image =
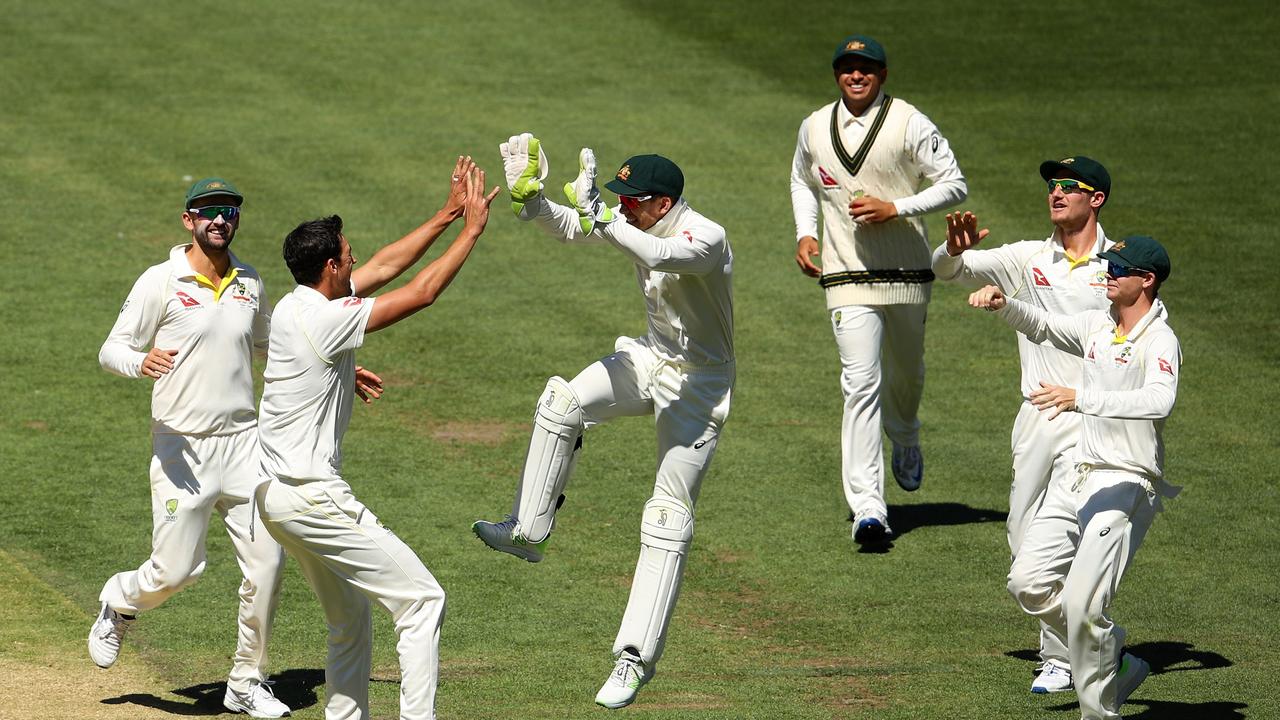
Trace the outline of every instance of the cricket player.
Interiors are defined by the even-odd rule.
[[[1074,473],[1053,473],[1043,506],[1029,525],[1010,574],[1009,589],[1024,610],[1051,625],[1067,642],[1071,667],[1083,720],[1119,719],[1119,708],[1149,673],[1147,662],[1123,651],[1125,632],[1107,615],[1118,586],[1165,498],[1176,496],[1178,489],[1165,481],[1162,430],[1176,399],[1181,350],[1157,293],[1172,271],[1167,251],[1148,236],[1130,236],[1099,255],[1108,262],[1106,292],[1111,312],[1094,310],[1072,315],[1056,315],[1007,295],[994,285],[971,294],[969,305],[998,312],[1009,325],[1036,343],[1045,342],[1084,359],[1083,379],[1076,388],[1042,381],[1030,401],[1052,419],[1076,412],[1081,418]]]
[[[893,444],[892,469],[899,486],[911,492],[922,483],[924,463],[920,447],[918,409],[923,389],[925,320],[933,275],[923,215],[963,201],[968,189],[949,145],[933,123],[913,106],[882,91],[888,73],[885,50],[875,39],[855,34],[838,44],[831,62],[840,98],[814,111],[800,125],[791,174],[791,193],[797,240],[795,261],[804,274],[818,279],[824,290],[842,366],[841,379],[844,407],[841,434],[843,490],[854,519],[853,540],[863,545],[885,545],[892,537],[885,500],[881,426]],[[818,239],[819,215],[823,226],[821,246]],[[821,267],[812,260],[821,252]]]
[[[416,554],[355,497],[342,476],[342,439],[350,420],[355,382],[355,350],[364,344],[366,334],[383,329],[434,303],[461,268],[486,226],[489,205],[500,189],[484,194],[484,172],[460,158],[446,204],[433,218],[402,239],[379,250],[367,265],[358,268],[338,215],[299,224],[284,240],[284,258],[298,286],[278,303],[272,328],[260,417],[261,469],[265,481],[256,496],[265,527],[295,558],[321,604],[329,627],[326,720],[355,720],[369,717],[368,688],[372,657],[371,600],[389,611],[394,619],[401,670],[400,717],[404,720],[433,719],[438,673],[438,641],[445,610],[444,591]],[[409,268],[455,219],[465,215],[465,226],[448,249],[404,286],[373,299],[370,295]]]
[[[573,208],[551,202],[541,193],[548,166],[538,140],[525,132],[500,145],[516,214],[564,243],[607,243],[633,263],[647,309],[648,333],[640,338],[618,337],[613,353],[587,366],[571,380],[551,376],[535,408],[529,448],[511,514],[501,523],[477,521],[472,528],[489,547],[536,563],[542,559],[586,430],[621,416],[653,416],[656,423],[658,459],[654,492],[643,508],[639,557],[629,599],[613,648],[615,667],[594,700],[608,709],[630,705],[640,687],[652,679],[663,649],[693,534],[695,504],[728,414],[735,377],[732,299],[733,256],[723,228],[695,211],[683,198],[684,176],[674,162],[656,154],[631,156],[605,187],[619,196],[620,207],[607,208],[597,191],[595,157],[589,148],[580,152],[580,174],[564,188]]]
[[[1099,221],[1099,213],[1111,194],[1111,178],[1103,165],[1085,155],[1040,163],[1039,174],[1048,183],[1047,204],[1054,231],[1046,240],[1015,242],[985,251],[972,249],[988,235],[971,212],[947,214],[948,240],[934,252],[932,266],[939,280],[958,280],[970,286],[997,285],[1004,293],[1053,314],[1072,314],[1087,310],[1106,310],[1110,304],[1106,297],[1105,262],[1098,255],[1111,245]],[[1068,414],[1049,422],[1047,414],[1038,412],[1030,398],[1043,382],[1079,388],[1084,368],[1081,359],[1046,342],[1037,343],[1018,335],[1023,402],[1012,426],[1013,471],[1006,533],[1012,557],[1016,557],[1025,531],[1042,502],[1052,474],[1073,473],[1073,454],[1080,432],[1080,415]],[[1072,683],[1065,637],[1056,634],[1051,626],[1041,622],[1040,641],[1041,662],[1030,690],[1036,694],[1071,690]]]
[[[94,663],[106,669],[116,661],[124,636],[138,614],[156,607],[201,576],[206,564],[205,535],[214,509],[221,515],[244,578],[239,590],[238,637],[223,703],[227,709],[263,719],[288,715],[290,709],[274,697],[266,683],[267,650],[284,558],[280,545],[261,530],[250,500],[257,482],[257,433],[253,394],[252,355],[266,351],[271,310],[259,273],[228,250],[239,227],[243,195],[229,182],[217,177],[199,180],[187,191],[181,219],[192,240],[171,249],[167,261],[147,269],[134,284],[98,357],[103,369],[127,378],[153,378],[152,407],[153,454],[150,469],[153,523],[151,555],[139,568],[115,574],[100,592],[101,610],[90,631],[87,648]]]

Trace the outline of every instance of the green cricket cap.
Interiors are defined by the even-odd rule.
[[[878,63],[882,66],[887,67],[887,58],[884,49],[877,40],[864,35],[856,34],[846,38],[836,47],[832,60],[833,69],[843,57],[856,56],[871,60]]]
[[[1102,253],[1097,257],[1122,265],[1135,268],[1153,273],[1160,282],[1166,281],[1171,272],[1170,259],[1164,247],[1152,237],[1136,235],[1126,237]]]
[[[1105,167],[1097,161],[1086,156],[1073,156],[1057,160],[1049,160],[1042,163],[1039,168],[1040,175],[1045,181],[1074,175],[1106,195],[1106,200],[1110,200],[1111,188],[1111,178]]]
[[[242,204],[244,198],[229,181],[218,177],[208,177],[195,182],[187,192],[184,207],[190,208],[195,200],[212,196],[226,196],[234,199],[236,207]]]
[[[633,196],[656,194],[679,198],[683,192],[684,182],[683,173],[675,163],[665,157],[654,154],[632,156],[617,171],[616,177],[605,185],[607,189],[621,196]]]

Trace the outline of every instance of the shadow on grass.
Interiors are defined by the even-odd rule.
[[[1151,700],[1131,698],[1124,707],[1142,706],[1146,708],[1136,715],[1126,715],[1127,720],[1245,720],[1246,716],[1242,711],[1249,706],[1245,703],[1230,701],[1212,701],[1204,703]],[[1048,707],[1049,710],[1061,711],[1078,710],[1078,703],[1072,702]]]
[[[1173,641],[1156,641],[1127,646],[1125,650],[1149,662],[1152,675],[1184,671],[1205,670],[1230,667],[1234,664],[1227,658],[1213,651],[1195,649],[1190,643]],[[1038,663],[1040,658],[1037,650],[1016,650],[1004,653],[1008,657]]]
[[[1002,511],[987,509],[975,508],[959,503],[926,503],[907,505],[893,505],[888,508],[889,521],[896,539],[918,528],[933,526],[948,526],[981,523],[1006,522],[1008,513]],[[868,550],[868,552],[886,552],[892,543],[879,550]],[[855,519],[851,512],[848,519],[851,523]]]
[[[175,689],[172,694],[192,699],[191,704],[142,693],[128,694],[102,700],[104,704],[116,705],[133,704],[156,709],[175,715],[190,716],[210,716],[227,712],[222,703],[227,683],[221,682],[207,683]],[[276,697],[295,711],[317,705],[318,697],[315,688],[324,684],[324,671],[320,669],[291,669],[272,676],[272,690]],[[389,681],[373,680],[380,683]]]

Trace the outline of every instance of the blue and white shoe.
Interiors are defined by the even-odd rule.
[[[892,532],[888,525],[886,517],[881,513],[872,511],[858,515],[855,520],[853,534],[853,540],[861,545],[881,545],[887,543],[892,537]]]
[[[897,482],[903,490],[911,492],[919,489],[922,483],[924,466],[922,453],[919,446],[901,446],[894,442],[892,454],[892,471]]]
[[[1071,671],[1069,667],[1053,660],[1047,660],[1042,666],[1039,674],[1031,685],[1031,692],[1037,694],[1055,693],[1073,690],[1073,681]]]

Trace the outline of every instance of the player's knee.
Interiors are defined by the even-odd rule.
[[[548,380],[543,392],[539,399],[535,417],[535,421],[551,432],[569,434],[580,433],[585,426],[580,401],[570,384],[559,376],[553,376]]]
[[[1054,592],[1052,586],[1040,580],[1039,574],[1020,568],[1016,565],[1011,569],[1008,579],[1007,589],[1019,606],[1026,612],[1033,613],[1043,610],[1052,604]]]
[[[644,545],[685,555],[692,541],[694,517],[691,509],[675,499],[666,497],[653,497],[646,503],[641,526],[641,540]]]
[[[162,561],[158,561],[153,558],[151,562],[151,582],[157,591],[166,592],[176,592],[196,582],[204,572],[206,564],[203,560],[193,563],[181,563],[175,564]]]

